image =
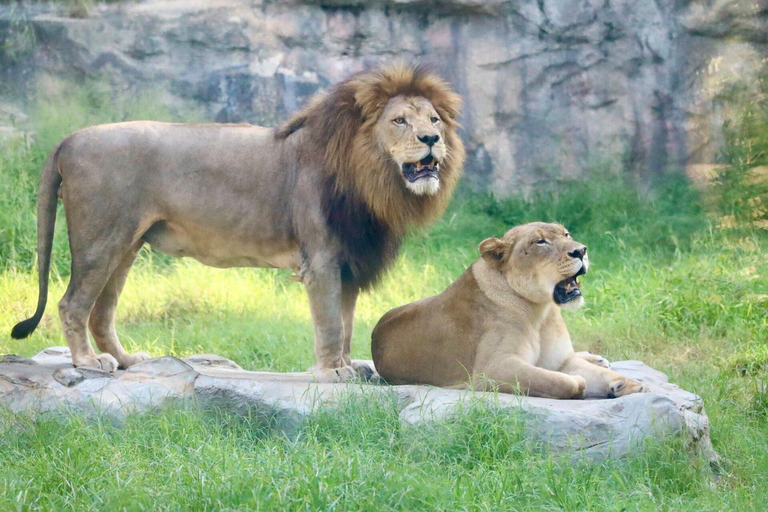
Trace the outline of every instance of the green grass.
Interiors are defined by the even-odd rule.
[[[477,257],[478,242],[528,220],[559,220],[590,248],[591,271],[583,278],[587,307],[566,317],[576,348],[600,353],[613,360],[637,358],[669,374],[674,382],[703,396],[715,448],[727,462],[725,471],[714,481],[704,463],[676,440],[651,442],[644,451],[622,461],[593,462],[557,458],[524,437],[515,418],[477,407],[464,417],[426,429],[405,428],[398,421],[396,404],[389,400],[346,400],[338,412],[320,411],[291,438],[244,419],[186,409],[130,418],[124,426],[72,417],[59,421],[0,414],[0,510],[45,510],[231,510],[760,510],[768,498],[768,365],[768,297],[766,290],[768,236],[748,227],[726,232],[714,228],[717,215],[686,184],[670,179],[641,194],[630,177],[595,171],[589,184],[565,182],[539,194],[504,199],[464,193],[433,228],[410,236],[395,266],[376,290],[362,296],[357,313],[352,356],[370,358],[370,330],[389,308],[442,291]],[[129,350],[146,350],[155,355],[215,352],[253,370],[301,371],[312,364],[312,328],[305,293],[289,272],[258,269],[215,270],[189,260],[172,260],[145,249],[131,274],[118,311],[118,333]],[[48,150],[68,131],[94,122],[144,117],[173,118],[140,102],[108,103],[99,88],[41,102],[35,115],[37,138],[33,145],[5,148],[0,158],[0,333],[31,313],[36,300],[34,206],[37,175]],[[21,342],[0,335],[0,352],[30,356],[45,347],[64,344],[55,306],[66,285],[69,259],[63,215],[59,215],[49,309],[35,335]],[[729,188],[726,199],[739,195]]]
[[[708,503],[712,509],[752,508],[761,497],[721,492],[708,486],[708,471],[701,461],[690,460],[680,442],[648,446],[644,454],[626,461],[595,464],[585,460],[556,458],[532,447],[522,435],[514,417],[476,408],[461,418],[421,431],[400,426],[395,403],[387,399],[345,402],[339,413],[322,412],[314,416],[295,439],[268,433],[257,426],[228,417],[177,410],[149,417],[133,417],[122,427],[72,417],[64,422],[15,420],[15,433],[3,441],[1,488],[11,491],[0,495],[0,507],[12,509],[18,498],[31,508],[54,510],[133,509],[209,510],[214,509],[277,510],[655,510],[662,508],[701,510],[697,504]]]

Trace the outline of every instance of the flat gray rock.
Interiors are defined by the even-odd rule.
[[[391,386],[371,384],[317,384],[308,373],[247,372],[230,360],[211,354],[189,356],[183,360],[173,357],[159,357],[112,374],[94,369],[73,367],[67,347],[52,347],[29,359],[12,356],[0,358],[0,406],[14,413],[77,413],[103,416],[120,423],[129,414],[146,412],[190,402],[205,408],[217,408],[261,418],[270,425],[288,432],[295,431],[317,407],[334,407],[341,398],[357,394],[396,394],[402,424],[417,427],[425,423],[442,421],[461,414],[470,405],[487,407],[520,415],[530,433],[555,452],[574,452],[595,459],[625,456],[647,437],[683,436],[706,457],[714,462],[718,459],[709,441],[709,423],[700,397],[668,382],[666,375],[636,360],[612,363],[613,370],[648,384],[652,392],[605,400],[560,400],[419,386]]]

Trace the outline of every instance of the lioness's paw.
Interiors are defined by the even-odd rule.
[[[575,390],[570,398],[577,399],[581,399],[585,397],[586,384],[586,380],[581,376],[572,376],[573,380],[574,380]]]
[[[622,378],[612,381],[609,385],[609,391],[608,398],[616,398],[627,395],[637,393],[643,393],[651,391],[648,386],[638,381],[627,378]]]
[[[120,358],[118,362],[121,369],[126,369],[140,362],[150,359],[151,357],[150,355],[144,352],[138,352],[131,354],[126,354]]]
[[[336,383],[352,381],[359,377],[357,372],[354,367],[346,365],[334,368],[327,368],[316,365],[309,370],[317,383]]]
[[[75,367],[88,367],[110,372],[114,372],[118,366],[117,360],[111,355],[106,353],[93,356],[89,356],[73,358],[73,363]]]
[[[588,362],[606,368],[610,368],[610,363],[607,359],[600,355],[584,351],[575,354]]]

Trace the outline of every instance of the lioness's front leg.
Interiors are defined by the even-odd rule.
[[[583,398],[586,384],[583,378],[540,368],[530,364],[515,355],[499,358],[488,366],[482,373],[471,380],[474,385],[480,385],[486,389],[497,388],[500,392],[509,393],[522,393],[531,396],[562,399]]]
[[[316,363],[310,370],[314,375],[318,382],[342,382],[357,375],[356,371],[344,360],[344,324],[342,316],[342,289],[340,268],[334,257],[326,254],[320,254],[312,258],[303,277],[308,296],[315,333],[315,343],[314,348]]]
[[[583,377],[587,384],[585,396],[595,398],[615,398],[634,393],[641,393],[650,391],[647,385],[622,375],[614,371],[597,365],[573,353],[560,370],[564,373]]]

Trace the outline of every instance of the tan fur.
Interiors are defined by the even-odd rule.
[[[448,204],[463,165],[464,150],[455,130],[460,100],[444,81],[422,68],[398,64],[356,74],[317,98],[279,129],[246,125],[174,124],[145,121],[96,126],[74,133],[53,150],[41,176],[38,223],[40,297],[35,315],[14,327],[12,335],[20,339],[32,333],[45,309],[50,252],[58,193],[65,204],[72,260],[70,284],[58,307],[75,365],[112,369],[129,366],[146,358],[147,354],[127,355],[117,338],[114,326],[115,307],[136,254],[145,242],[170,255],[193,257],[206,264],[221,267],[245,266],[291,268],[301,276],[307,290],[315,331],[315,376],[321,381],[334,381],[356,375],[348,354],[358,290],[371,285],[394,258],[406,229],[436,219]],[[432,158],[439,168],[439,187],[414,186],[404,175],[403,158]],[[86,330],[89,326],[102,355],[97,355],[89,343]],[[410,122],[394,125],[389,116],[406,116]]]
[[[558,304],[553,299],[556,284],[587,268],[586,247],[571,239],[565,228],[558,224],[532,223],[512,228],[502,239],[490,238],[480,244],[481,257],[455,282],[441,294],[394,309],[382,317],[372,333],[372,348],[375,366],[384,379],[395,384],[427,384],[450,387],[463,387],[556,398],[615,397],[649,390],[644,385],[610,370],[606,359],[587,353],[575,353]],[[570,302],[581,303],[580,296]]]

